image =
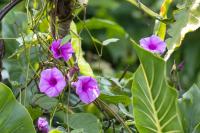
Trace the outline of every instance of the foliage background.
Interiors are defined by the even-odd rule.
[[[130,84],[127,85],[125,92],[119,91],[120,85],[116,81],[127,67],[128,66],[128,72],[125,78],[129,79],[129,75],[134,72],[139,65],[139,61],[129,39],[131,37],[138,42],[141,38],[152,35],[154,27],[154,19],[151,18],[139,9],[124,0],[90,0],[87,8],[86,13],[82,12],[75,19],[79,33],[81,31],[82,43],[83,41],[82,47],[84,52],[84,56],[91,66],[95,73],[108,78],[108,85],[111,83],[112,93],[120,95],[125,93],[125,95],[130,96]],[[43,57],[36,56],[37,51],[33,48],[26,52],[22,52],[21,55],[13,54],[21,48],[19,41],[15,40],[19,37],[27,35],[30,33],[30,29],[27,28],[28,26],[26,14],[26,3],[22,2],[14,9],[9,13],[7,15],[1,23],[1,37],[5,39],[5,55],[3,61],[3,67],[4,69],[2,74],[4,78],[4,82],[13,89],[14,94],[17,94],[19,90],[12,88],[16,88],[27,83],[38,66],[37,62]],[[199,61],[200,55],[200,46],[199,44],[200,30],[186,35],[182,46],[175,52],[174,52],[167,65],[167,73],[170,81],[171,76],[170,74],[174,61],[178,64],[184,61],[184,68],[179,74],[181,88],[185,91],[195,82],[200,88],[200,65]],[[102,45],[97,43],[95,48],[94,44],[86,29],[82,30],[83,29],[81,20],[86,18],[85,24],[94,38],[103,41],[110,38],[119,38],[120,40],[107,46],[104,46],[102,56],[98,54],[97,49],[101,51]],[[162,0],[142,0],[140,1],[156,12],[159,12],[159,10]],[[25,95],[25,99],[20,99],[21,103],[29,108],[29,112],[34,111],[28,105],[31,100],[30,96],[37,90],[33,88],[33,92],[26,92],[21,95]],[[42,0],[33,0],[31,3],[31,7],[34,13],[41,10]],[[47,23],[48,19],[43,19],[39,26],[39,31],[46,33],[48,33]],[[99,113],[93,105],[83,107],[85,112],[91,112],[99,117]],[[176,9],[176,3],[181,0],[175,0],[170,9],[168,16],[173,17],[172,11]],[[8,0],[0,0],[0,8],[10,1]],[[31,117],[35,118],[42,112],[37,108],[38,115]],[[56,103],[55,99],[51,100],[52,106]],[[34,38],[27,38],[27,40],[33,40],[37,42]],[[48,105],[40,105],[41,106],[48,109]],[[129,100],[125,100],[124,103],[128,104]],[[106,80],[101,84],[106,84],[107,80]],[[106,90],[106,86],[101,85]],[[28,44],[27,47],[31,44]]]

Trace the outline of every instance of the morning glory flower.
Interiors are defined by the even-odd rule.
[[[59,95],[63,90],[66,85],[65,77],[63,76],[62,72],[55,67],[51,69],[48,69],[44,70],[41,72],[41,76],[40,80],[39,85],[40,92],[42,92],[46,94],[47,96],[51,97],[55,97]]]
[[[159,38],[158,36],[154,35],[152,35],[152,36],[144,38],[143,37],[140,41],[140,45],[145,49],[153,53],[162,54],[165,52],[166,48],[166,43]]]
[[[74,53],[74,50],[73,50],[71,42],[69,42],[65,44],[61,45],[62,40],[60,39],[56,40],[54,40],[50,48],[51,52],[52,50],[53,56],[56,60],[57,59],[63,58],[66,62],[67,61],[71,58],[73,53]]]
[[[73,85],[76,89],[76,93],[79,97],[82,102],[88,104],[94,101],[100,94],[100,92],[97,81],[95,81],[97,80],[89,76],[79,76],[77,81],[72,83],[72,87]]]
[[[48,123],[47,119],[43,117],[39,117],[37,123],[38,130],[42,132],[43,133],[48,133]]]

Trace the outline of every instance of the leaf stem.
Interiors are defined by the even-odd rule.
[[[100,106],[104,108],[106,112],[108,112],[112,114],[119,122],[121,122],[125,129],[126,128],[128,132],[128,133],[132,133],[131,129],[127,126],[122,118],[116,113],[111,109],[110,108],[105,102],[100,99],[96,99],[95,104],[96,106]]]
[[[166,31],[166,24],[162,22],[161,23],[158,19],[157,21],[156,19],[154,29],[154,34],[158,36],[164,40],[165,39]],[[167,14],[170,6],[172,2],[172,0],[164,0],[160,8],[160,16],[164,18],[165,19],[167,18]]]
[[[135,0],[126,0],[129,2],[140,9],[146,13],[150,16],[161,21],[163,20],[162,16],[161,16],[155,12],[153,11],[149,8],[140,2],[141,1]]]

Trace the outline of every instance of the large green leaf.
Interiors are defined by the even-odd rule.
[[[176,48],[180,46],[182,41],[187,33],[190,32],[197,30],[200,26],[200,0],[184,0],[184,4],[183,5],[178,7],[179,8],[175,13],[175,18],[176,22],[172,24],[171,25],[170,30],[169,28],[168,33],[171,37],[167,39],[167,42],[168,52],[165,58],[168,59],[172,53],[173,53]]]
[[[193,85],[183,96],[180,100],[179,102],[179,106],[181,111],[182,118],[182,122],[184,129],[185,133],[200,133],[200,107],[200,89],[195,85]]]
[[[1,83],[0,84],[0,132],[3,133],[35,133],[35,131],[32,120],[29,114],[25,108],[15,100],[15,98],[11,91],[8,87]]]
[[[177,106],[177,94],[176,90],[169,86],[166,81],[165,76],[166,76],[165,72],[166,62],[161,58],[143,49],[137,45],[134,45],[134,47],[141,63],[141,64],[135,73],[135,77],[134,77],[132,89],[133,101],[134,114],[136,125],[140,133],[182,133],[182,128],[179,114]]]

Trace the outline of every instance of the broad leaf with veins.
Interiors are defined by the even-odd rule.
[[[181,133],[183,132],[179,114],[177,105],[178,97],[176,90],[168,85],[166,81],[166,73],[165,75],[166,67],[166,62],[161,58],[143,49],[137,45],[134,45],[134,47],[141,63],[141,64],[135,73],[132,89],[134,114],[136,126],[140,133]]]

